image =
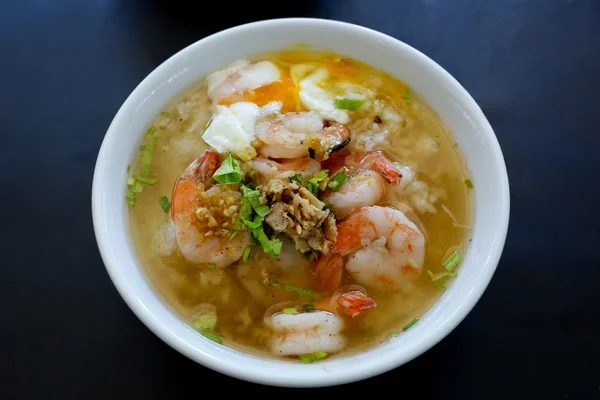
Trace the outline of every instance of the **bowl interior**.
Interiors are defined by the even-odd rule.
[[[227,30],[196,43],[176,54],[151,73],[133,92],[116,115],[106,135],[97,161],[93,189],[93,217],[98,244],[107,270],[120,293],[138,317],[156,334],[171,346],[192,359],[213,369],[248,381],[287,386],[320,386],[344,383],[369,377],[403,364],[430,348],[452,330],[468,313],[482,294],[493,274],[502,251],[507,230],[509,207],[508,182],[503,158],[495,136],[481,110],[458,82],[431,60],[412,48],[390,37],[358,26],[326,20],[287,19],[254,23]],[[474,211],[472,239],[458,276],[435,306],[410,330],[388,343],[358,354],[309,365],[256,358],[216,344],[199,335],[171,310],[156,293],[136,259],[130,244],[125,197],[126,193],[127,165],[134,159],[141,137],[154,118],[173,98],[206,74],[234,60],[255,54],[289,48],[299,43],[330,49],[342,55],[363,61],[405,81],[437,112],[454,134],[464,154],[474,182]]]

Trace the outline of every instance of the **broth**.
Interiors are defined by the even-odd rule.
[[[423,315],[439,297],[451,277],[440,278],[446,270],[441,263],[454,251],[464,254],[471,217],[468,172],[452,135],[435,113],[403,82],[357,61],[317,52],[280,52],[255,58],[273,62],[282,73],[278,82],[240,93],[235,93],[219,102],[226,106],[241,101],[251,101],[261,107],[273,100],[283,100],[282,112],[307,110],[299,98],[301,90],[289,68],[299,64],[328,68],[331,85],[324,88],[335,94],[343,91],[364,92],[370,100],[356,110],[346,111],[351,120],[345,124],[353,138],[343,151],[348,155],[361,151],[370,152],[380,150],[401,169],[403,177],[398,185],[387,185],[387,194],[376,204],[401,210],[416,225],[425,238],[425,255],[420,276],[398,290],[378,290],[363,284],[368,296],[378,305],[352,318],[339,312],[347,345],[335,355],[343,355],[379,344],[402,332],[406,326]],[[287,307],[301,313],[305,303],[317,306],[329,299],[330,293],[322,293],[319,300],[283,289],[284,284],[315,290],[311,260],[297,251],[292,240],[279,234],[283,244],[280,256],[268,256],[259,247],[254,248],[247,263],[242,260],[223,268],[210,264],[195,264],[187,261],[175,244],[170,214],[163,211],[156,200],[164,196],[171,199],[174,184],[185,169],[209,147],[201,137],[215,109],[208,95],[206,79],[202,79],[167,106],[154,122],[151,134],[158,138],[151,152],[150,177],[157,180],[152,184],[143,184],[143,192],[135,194],[135,206],[129,207],[131,239],[140,261],[157,290],[168,304],[190,324],[208,309],[217,313],[217,323],[211,330],[225,345],[266,356],[276,356],[267,346],[274,332],[264,321],[268,308],[287,302]],[[265,271],[274,272],[278,286],[265,281]],[[342,287],[357,283],[344,271]],[[139,156],[131,173],[140,170],[141,161]]]

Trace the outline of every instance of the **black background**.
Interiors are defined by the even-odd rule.
[[[247,394],[290,396],[291,390],[264,387],[228,378],[198,365],[171,349],[143,326],[118,295],[102,264],[93,234],[90,203],[92,176],[97,153],[109,123],[127,96],[148,73],[177,51],[211,33],[243,22],[285,16],[315,16],[352,22],[385,32],[421,50],[454,75],[479,103],[496,132],[506,160],[511,188],[511,220],[504,254],[490,286],[469,316],[440,344],[407,365],[367,381],[305,394],[325,393],[332,397],[502,399],[600,399],[600,166],[600,5],[599,1],[434,0],[254,2],[238,9],[229,2],[204,2],[120,0],[3,1],[0,6],[0,252],[0,398],[201,398],[217,387],[216,396]]]

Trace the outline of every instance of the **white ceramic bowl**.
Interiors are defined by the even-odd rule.
[[[92,194],[93,223],[100,251],[108,272],[119,292],[136,315],[159,337],[182,354],[212,369],[244,380],[273,385],[302,387],[334,385],[364,379],[400,366],[429,349],[447,335],[471,310],[486,288],[497,266],[505,240],[509,217],[509,186],[504,160],[494,132],[477,104],[459,83],[437,64],[418,51],[391,37],[359,26],[327,20],[307,19],[283,19],[253,23],[226,30],[199,41],[177,53],[153,71],[131,94],[116,115],[106,134],[96,164]],[[474,222],[471,242],[458,276],[435,306],[411,329],[391,342],[354,355],[311,364],[304,364],[257,358],[211,342],[193,330],[156,293],[137,260],[128,235],[126,201],[127,165],[132,162],[143,134],[153,119],[171,100],[198,79],[236,59],[259,53],[281,49],[297,43],[302,43],[331,49],[342,55],[360,60],[385,71],[405,81],[435,109],[455,135],[472,173],[474,185]]]

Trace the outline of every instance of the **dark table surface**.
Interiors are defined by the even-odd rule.
[[[491,122],[503,150],[511,184],[511,220],[504,253],[492,283],[471,313],[445,340],[409,364],[378,377],[326,391],[352,397],[356,390],[373,390],[374,398],[545,399],[600,399],[600,156],[600,1],[537,0],[305,1],[286,6],[254,2],[234,16],[229,5],[215,15],[199,6],[204,2],[121,0],[32,0],[0,4],[0,175],[1,181],[0,398],[199,398],[205,394],[203,387],[285,394],[290,390],[263,387],[229,378],[195,364],[159,340],[131,312],[112,285],[99,256],[92,228],[90,197],[94,163],[106,129],[123,101],[140,81],[171,54],[209,34],[243,22],[285,16],[315,16],[353,22],[393,35],[427,54],[455,76],[475,98]]]

